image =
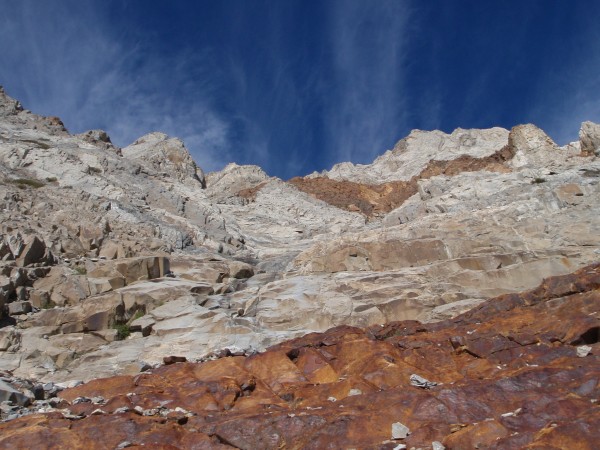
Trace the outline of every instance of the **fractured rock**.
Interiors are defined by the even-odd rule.
[[[60,393],[61,398],[72,405],[76,399],[102,397],[104,414],[94,413],[99,407],[92,401],[79,402],[68,417],[78,417],[77,428],[59,416],[32,415],[0,424],[0,445],[37,444],[40,437],[60,431],[62,442],[92,437],[111,419],[110,446],[127,440],[148,444],[169,436],[171,446],[185,447],[207,432],[239,448],[329,448],[377,448],[384,441],[391,449],[403,444],[408,448],[499,448],[551,447],[553,442],[567,442],[570,448],[594,448],[598,435],[598,414],[595,377],[599,363],[597,358],[578,358],[571,343],[597,339],[600,265],[595,263],[567,276],[549,278],[532,291],[497,297],[458,317],[434,324],[405,321],[364,329],[342,326],[320,333],[312,333],[284,342],[253,356],[229,356],[198,363],[184,362],[157,367],[148,372],[91,381]],[[183,422],[155,421],[150,435],[146,427],[148,417],[161,415],[159,403],[167,400],[170,413],[187,416]],[[414,368],[428,379],[440,380],[444,385],[432,390],[410,389],[410,375]],[[459,352],[450,342],[462,340],[467,348]],[[362,391],[360,395],[346,396],[353,389]]]
[[[4,381],[0,380],[0,402],[8,401],[21,406],[28,406],[31,402],[32,398],[24,394],[15,388],[10,384]]]
[[[38,238],[37,236],[33,236],[26,241],[23,250],[19,252],[19,256],[17,259],[17,264],[22,267],[27,266],[31,264],[39,262],[44,259],[46,251],[46,247],[43,241]]]
[[[600,156],[600,124],[596,124],[592,122],[587,121],[582,123],[579,135],[581,149],[581,153],[585,155],[592,156]]]
[[[500,380],[548,363],[538,355],[554,351],[550,341],[573,366],[586,366],[595,362],[594,311],[563,318],[579,323],[567,336],[554,330],[567,325],[557,320],[543,331],[528,333],[497,323],[492,336],[481,334],[491,316],[475,322],[461,323],[471,310],[486,311],[487,299],[532,288],[550,276],[569,273],[598,259],[599,237],[600,160],[580,154],[595,133],[585,124],[582,142],[560,147],[533,125],[485,130],[456,130],[451,133],[415,131],[369,165],[339,164],[327,172],[288,182],[269,176],[258,167],[232,165],[204,177],[181,141],[159,134],[146,135],[120,153],[101,131],[72,136],[62,129],[59,121],[19,109],[16,102],[0,93],[0,151],[0,215],[1,229],[0,300],[4,314],[15,301],[30,301],[32,312],[2,319],[9,324],[0,330],[0,366],[14,376],[55,382],[130,374],[148,377],[134,361],[143,361],[179,381],[194,371],[186,390],[198,386],[197,366],[185,363],[162,367],[164,356],[183,355],[189,360],[224,360],[213,368],[194,405],[176,405],[205,418],[206,411],[229,410],[232,423],[192,424],[196,428],[235,446],[261,448],[284,443],[291,448],[309,445],[292,434],[309,435],[314,448],[327,448],[334,433],[339,447],[375,448],[388,439],[393,422],[409,426],[408,447],[428,447],[447,438],[440,430],[454,429],[467,449],[479,431],[493,441],[501,435],[516,449],[526,445],[503,433],[512,427],[501,414],[519,409],[509,401],[492,411],[482,407],[476,415],[470,400],[484,398],[483,387],[494,383],[493,393],[504,388]],[[252,415],[257,404],[282,412],[264,433],[252,426],[237,426],[235,411],[241,404]],[[33,235],[47,246],[43,257],[26,267],[8,260],[21,257]],[[125,408],[153,413],[177,389],[172,383],[158,402],[153,397]],[[260,357],[243,358],[289,339],[308,339],[302,348],[287,347]],[[373,441],[351,433],[354,416],[362,429],[380,433]],[[422,384],[440,383],[430,390],[411,388],[410,376],[418,373]],[[339,422],[339,410],[370,400]],[[103,407],[96,420],[124,420]],[[105,445],[112,448],[133,438],[125,432]],[[581,382],[573,391],[582,399],[593,386]],[[579,406],[561,404],[552,411],[576,411]],[[575,356],[583,344],[593,348],[584,358]],[[432,333],[454,326],[437,341]],[[65,416],[89,420],[74,409]],[[505,312],[506,300],[500,299],[496,313]],[[551,304],[560,310],[562,292]],[[426,422],[438,414],[449,421]],[[185,419],[172,413],[171,425]],[[494,377],[513,361],[511,371]],[[526,313],[506,320],[519,323]],[[546,411],[537,410],[534,417],[545,417]],[[476,427],[489,417],[497,421]],[[556,393],[536,391],[542,398]],[[448,404],[463,408],[450,413]]]
[[[19,315],[26,314],[32,311],[32,304],[28,301],[16,301],[8,304],[8,311],[9,315],[14,316]]]

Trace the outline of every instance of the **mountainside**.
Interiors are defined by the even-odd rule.
[[[126,404],[132,377],[150,370],[148,385],[163,389],[157,377],[207,377],[217,388],[199,410],[187,403],[182,408],[200,414],[200,410],[228,410],[238,397],[254,408],[268,404],[277,411],[281,424],[274,427],[305,429],[311,421],[323,436],[336,430],[349,430],[326,416],[343,405],[329,405],[327,397],[346,398],[350,389],[374,396],[361,402],[401,401],[399,388],[412,370],[445,384],[465,382],[480,375],[495,384],[504,377],[528,377],[521,365],[509,374],[503,364],[517,364],[518,357],[501,346],[483,356],[467,344],[457,367],[441,353],[462,326],[459,336],[469,335],[468,329],[487,321],[507,324],[505,334],[542,336],[529,364],[554,362],[554,341],[570,365],[578,361],[594,361],[585,376],[597,381],[582,396],[597,398],[598,365],[596,344],[588,358],[573,357],[574,345],[598,343],[598,280],[587,287],[584,305],[567,312],[570,298],[582,290],[566,289],[520,313],[516,293],[536,288],[547,277],[567,275],[600,259],[600,124],[581,124],[580,140],[560,148],[535,125],[519,125],[510,130],[414,131],[369,165],[337,164],[331,170],[285,181],[269,176],[260,167],[231,164],[219,172],[204,174],[182,142],[162,133],[144,135],[128,147],[118,149],[103,130],[70,135],[58,118],[33,115],[0,89],[0,401],[9,399],[23,408],[59,395],[74,405],[77,389],[83,397],[102,396],[111,401],[111,411]],[[191,427],[207,436],[206,447],[274,448],[281,444],[324,449],[325,440],[309,444],[296,436],[268,442],[266,425],[243,428],[264,440],[243,445],[246,436],[233,436],[218,430],[239,425],[234,413],[230,422],[184,416],[167,421],[183,448]],[[417,419],[401,416],[395,421],[428,428],[413,439],[415,446],[443,438],[450,448],[471,448],[447,437],[450,424],[424,418],[428,409],[449,408],[450,397],[479,394],[475,387],[448,388],[442,395],[425,395],[424,390],[405,401],[429,404]],[[472,426],[507,430],[503,449],[545,440],[531,431],[544,428],[507,423],[488,412],[457,414],[455,423],[479,422]],[[91,403],[68,414],[83,414],[87,417],[77,438],[65,431],[64,439],[90,439],[95,425],[114,426],[115,415],[93,415]],[[369,352],[391,352],[412,366],[388,376],[383,361],[352,361]],[[550,339],[551,315],[558,309],[580,335]],[[62,422],[53,416],[35,418],[39,431],[62,433]],[[298,407],[325,409],[306,415],[296,425],[283,418]],[[392,424],[384,423],[360,448],[376,448]],[[196,363],[232,354],[207,365],[161,365],[175,355]],[[61,389],[102,377],[123,376],[104,386],[94,383],[62,393]],[[416,362],[418,345],[428,346],[438,362]],[[347,413],[376,430],[376,412]],[[1,407],[2,419],[13,418],[32,411],[11,406]],[[144,434],[159,428],[154,418],[136,417]],[[344,447],[358,441],[357,431],[339,431]],[[401,327],[418,327],[406,344],[389,338],[404,335]],[[586,427],[585,407],[565,405]],[[510,432],[527,428],[528,440],[514,441]],[[540,321],[519,322],[519,314],[540,314]],[[371,375],[342,367],[381,367]],[[338,346],[326,355],[303,349]],[[140,401],[142,408],[155,408],[156,398]],[[395,386],[397,392],[389,400],[380,391]],[[517,400],[506,400],[505,411],[516,409]],[[470,436],[471,425],[451,436]],[[555,401],[566,396],[570,387],[557,391]],[[507,361],[490,353],[508,351]],[[323,335],[305,335],[342,326]],[[560,426],[548,431],[549,436],[562,432]],[[455,321],[449,319],[481,305]]]
[[[432,324],[404,321],[363,329],[344,326],[298,338],[249,357],[231,355],[201,364],[172,363],[137,375],[98,380],[66,390],[42,408],[45,413],[21,418],[0,425],[0,446],[7,448],[62,448],[119,449],[124,447],[246,449],[287,448],[339,448],[400,449],[404,448],[495,449],[536,448],[595,449],[600,438],[600,409],[597,403],[600,368],[597,307],[600,302],[600,265],[594,264],[571,275],[551,278],[530,292],[500,296],[459,317]]]

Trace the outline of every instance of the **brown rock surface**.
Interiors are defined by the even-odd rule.
[[[296,188],[332,205],[349,211],[360,212],[367,216],[381,215],[387,213],[400,206],[418,190],[418,181],[441,175],[453,176],[463,172],[472,172],[484,170],[492,172],[506,172],[511,171],[503,164],[514,156],[515,151],[512,146],[508,145],[500,150],[486,157],[477,158],[467,155],[462,155],[455,159],[443,161],[437,160],[431,160],[419,175],[413,176],[409,181],[392,181],[380,184],[371,184],[359,183],[343,180],[337,180],[324,177],[295,177],[288,181]],[[252,197],[261,186],[257,186],[254,190],[246,190],[238,194],[247,198]]]
[[[600,262],[569,275],[549,278],[533,291],[496,297],[453,319],[429,324],[407,321],[362,329],[344,326],[288,341],[250,357],[234,356],[198,364],[186,363],[173,364],[134,376],[123,376],[97,380],[60,393],[64,401],[57,407],[69,409],[71,420],[58,412],[25,417],[0,424],[0,448],[114,448],[126,442],[158,448],[368,448],[391,449],[402,443],[409,447],[431,448],[433,441],[440,441],[448,448],[533,448],[594,449],[600,441],[600,408],[597,403],[600,377]],[[411,433],[403,440],[391,440],[393,423],[407,426]],[[103,405],[74,401],[79,397],[91,398],[100,396],[107,400]],[[419,388],[413,373],[437,384]]]

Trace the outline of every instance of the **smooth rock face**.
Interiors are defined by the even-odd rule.
[[[180,140],[153,132],[121,150],[113,146],[107,133],[97,130],[71,136],[58,119],[41,117],[25,110],[2,91],[0,95],[0,366],[11,379],[31,380],[32,386],[134,374],[162,365],[167,357],[185,357],[188,363],[225,356],[252,355],[278,343],[335,327],[375,327],[399,320],[431,322],[449,319],[485,304],[487,299],[532,288],[549,276],[565,274],[598,260],[600,253],[600,161],[594,152],[597,124],[583,123],[580,142],[559,148],[542,130],[530,124],[511,129],[457,130],[452,133],[415,131],[369,165],[340,164],[326,172],[286,182],[269,176],[259,167],[230,164],[221,171],[204,175]],[[296,358],[279,354],[271,370],[283,378],[269,381],[269,389],[278,389],[290,380],[313,379],[322,384],[339,383],[340,369],[312,353]],[[258,356],[249,358],[248,377],[221,398],[205,398],[208,410],[226,398],[245,397],[259,387],[251,381],[270,377]],[[323,394],[323,401],[336,404],[372,392],[370,378]],[[392,447],[403,444],[390,438],[392,423],[405,424],[416,435],[416,427],[400,414],[375,427]],[[477,424],[483,444],[505,432],[503,422],[488,421]],[[406,376],[419,375],[437,390],[443,380],[434,372],[411,367]],[[577,343],[579,362],[595,356],[594,349],[582,356],[587,342]],[[94,416],[117,428],[121,419],[96,412]],[[242,442],[242,437],[216,442],[213,431],[206,431],[206,443]],[[151,436],[161,424],[148,422],[139,429]],[[253,447],[270,447],[270,438],[263,437]],[[174,408],[165,415],[186,416]],[[158,406],[139,405],[143,413]],[[10,409],[3,418],[20,414]],[[319,424],[325,418],[318,414],[313,419]]]

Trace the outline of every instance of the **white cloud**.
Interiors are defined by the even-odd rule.
[[[24,0],[4,2],[0,26],[0,79],[9,94],[21,100],[24,106],[39,114],[60,116],[70,132],[81,132],[91,128],[105,128],[116,144],[123,146],[151,131],[161,131],[183,139],[198,163],[206,170],[219,169],[231,159],[229,140],[229,124],[210,106],[217,87],[206,81],[215,78],[206,76],[206,71],[211,69],[210,54],[193,52],[183,49],[169,57],[159,56],[144,41],[145,36],[136,34],[134,30],[120,30],[113,26],[106,7],[100,2],[63,1],[59,2],[37,2]]]
[[[409,24],[410,12],[407,2],[389,1],[363,2],[357,1],[343,1],[333,5],[331,34],[335,85],[328,93],[330,108],[327,114],[327,123],[329,140],[328,147],[333,153],[336,161],[349,160],[356,162],[368,162],[395,143],[405,113],[403,64],[406,57],[406,48],[409,38]]]

